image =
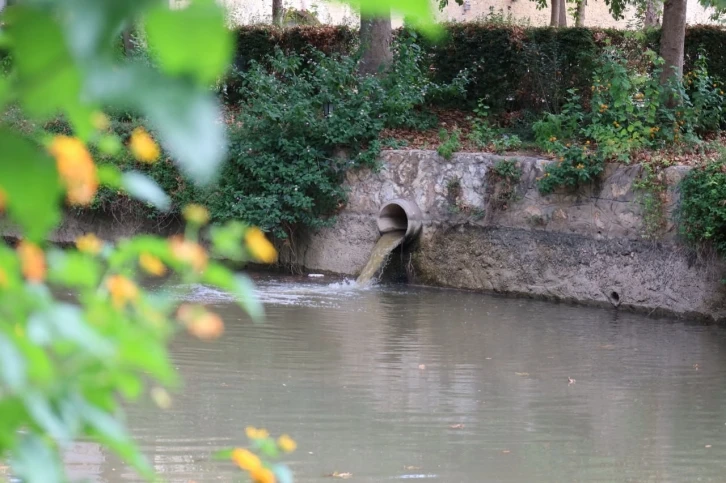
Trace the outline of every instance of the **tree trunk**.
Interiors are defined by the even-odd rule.
[[[392,34],[392,30],[390,15],[372,17],[361,15],[360,31],[361,47],[363,51],[358,71],[362,74],[377,74],[383,71],[391,64],[393,56],[391,49]]]
[[[664,4],[663,13],[663,23],[661,32],[660,53],[665,62],[661,76],[661,83],[665,84],[673,77],[680,79],[683,72],[686,13],[687,0],[666,0]]]
[[[560,0],[551,0],[551,17],[550,26],[555,27],[559,26],[559,18]]]
[[[585,18],[585,14],[586,0],[579,0],[577,6],[576,18],[576,22],[575,27],[584,27]]]
[[[279,26],[282,24],[283,14],[283,0],[272,0],[272,19],[273,25]]]
[[[659,23],[659,12],[656,6],[656,0],[647,0],[645,9],[644,18],[644,28],[648,29],[657,27]]]
[[[567,25],[567,11],[566,0],[559,0],[560,5],[559,8],[559,22],[558,22],[560,27],[566,27]]]

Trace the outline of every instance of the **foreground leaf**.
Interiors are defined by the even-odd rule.
[[[52,160],[29,141],[19,137],[15,132],[0,129],[0,186],[5,192],[7,196],[8,211],[12,219],[22,227],[30,241],[40,241],[60,220],[59,202],[61,194],[61,189],[56,168]]]

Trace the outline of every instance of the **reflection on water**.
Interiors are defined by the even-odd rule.
[[[284,280],[260,281],[260,295],[267,305],[267,321],[254,326],[222,293],[194,286],[188,296],[203,301],[224,315],[228,328],[222,340],[208,344],[183,335],[172,346],[174,358],[187,386],[175,396],[173,408],[163,412],[148,405],[129,409],[130,424],[143,449],[165,480],[175,482],[237,481],[234,468],[209,461],[213,449],[244,442],[245,425],[266,426],[273,434],[291,433],[300,443],[290,462],[299,482],[336,481],[322,476],[336,471],[353,473],[352,481],[375,482],[410,478],[450,483],[465,482],[725,481],[726,459],[726,330],[668,320],[651,320],[628,314],[462,292],[401,287],[374,287],[362,290],[349,283],[323,284]],[[75,476],[106,483],[136,481],[133,473],[88,443],[69,453],[68,463]]]

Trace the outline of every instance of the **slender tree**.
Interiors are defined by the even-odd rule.
[[[283,0],[272,0],[272,18],[273,24],[279,26],[282,24],[283,14]]]
[[[559,3],[558,15],[559,19],[559,27],[567,27],[567,9],[566,0],[557,0]],[[555,1],[556,0],[552,0],[554,4]]]
[[[559,16],[560,0],[551,0],[551,11],[550,26],[555,27],[559,26]]]
[[[663,14],[663,21],[660,45],[660,55],[665,60],[661,77],[661,82],[666,83],[673,77],[681,79],[683,71],[687,0],[666,0],[664,3]]]
[[[585,14],[586,0],[579,0],[577,3],[576,17],[576,21],[575,26],[578,27],[585,27]]]
[[[375,16],[361,15],[360,34],[362,53],[359,69],[360,74],[377,74],[383,71],[389,66],[392,61],[393,56],[391,48],[392,36],[392,30],[390,13],[387,15],[381,15]]]

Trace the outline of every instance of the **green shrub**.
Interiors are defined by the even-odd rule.
[[[726,255],[726,203],[726,159],[722,158],[720,161],[692,169],[684,178],[680,184],[681,198],[679,216],[681,234],[689,241],[695,244],[705,244],[713,246],[721,255]]]
[[[357,76],[357,58],[313,52],[303,55],[286,54],[281,50],[263,62],[252,62],[247,71],[239,73],[240,100],[231,132],[230,161],[225,167],[218,190],[209,198],[210,210],[215,220],[244,219],[283,239],[300,226],[316,228],[329,224],[329,217],[346,203],[346,193],[342,185],[347,171],[361,167],[375,167],[380,149],[379,135],[385,126],[415,126],[426,121],[421,109],[428,96],[450,90],[463,92],[463,79],[460,84],[440,85],[429,82],[423,72],[421,54],[412,37],[400,37],[394,47],[395,59],[389,73],[384,77]]]
[[[443,128],[439,133],[439,135],[441,142],[437,149],[438,154],[447,160],[450,160],[455,153],[461,149],[460,132],[458,129],[454,129],[449,135]]]
[[[591,149],[586,145],[562,145],[558,140],[556,148],[559,156],[556,162],[546,166],[544,176],[538,178],[538,186],[540,191],[545,194],[551,193],[559,188],[574,189],[581,185],[594,181],[604,171],[604,158],[600,152]]]

